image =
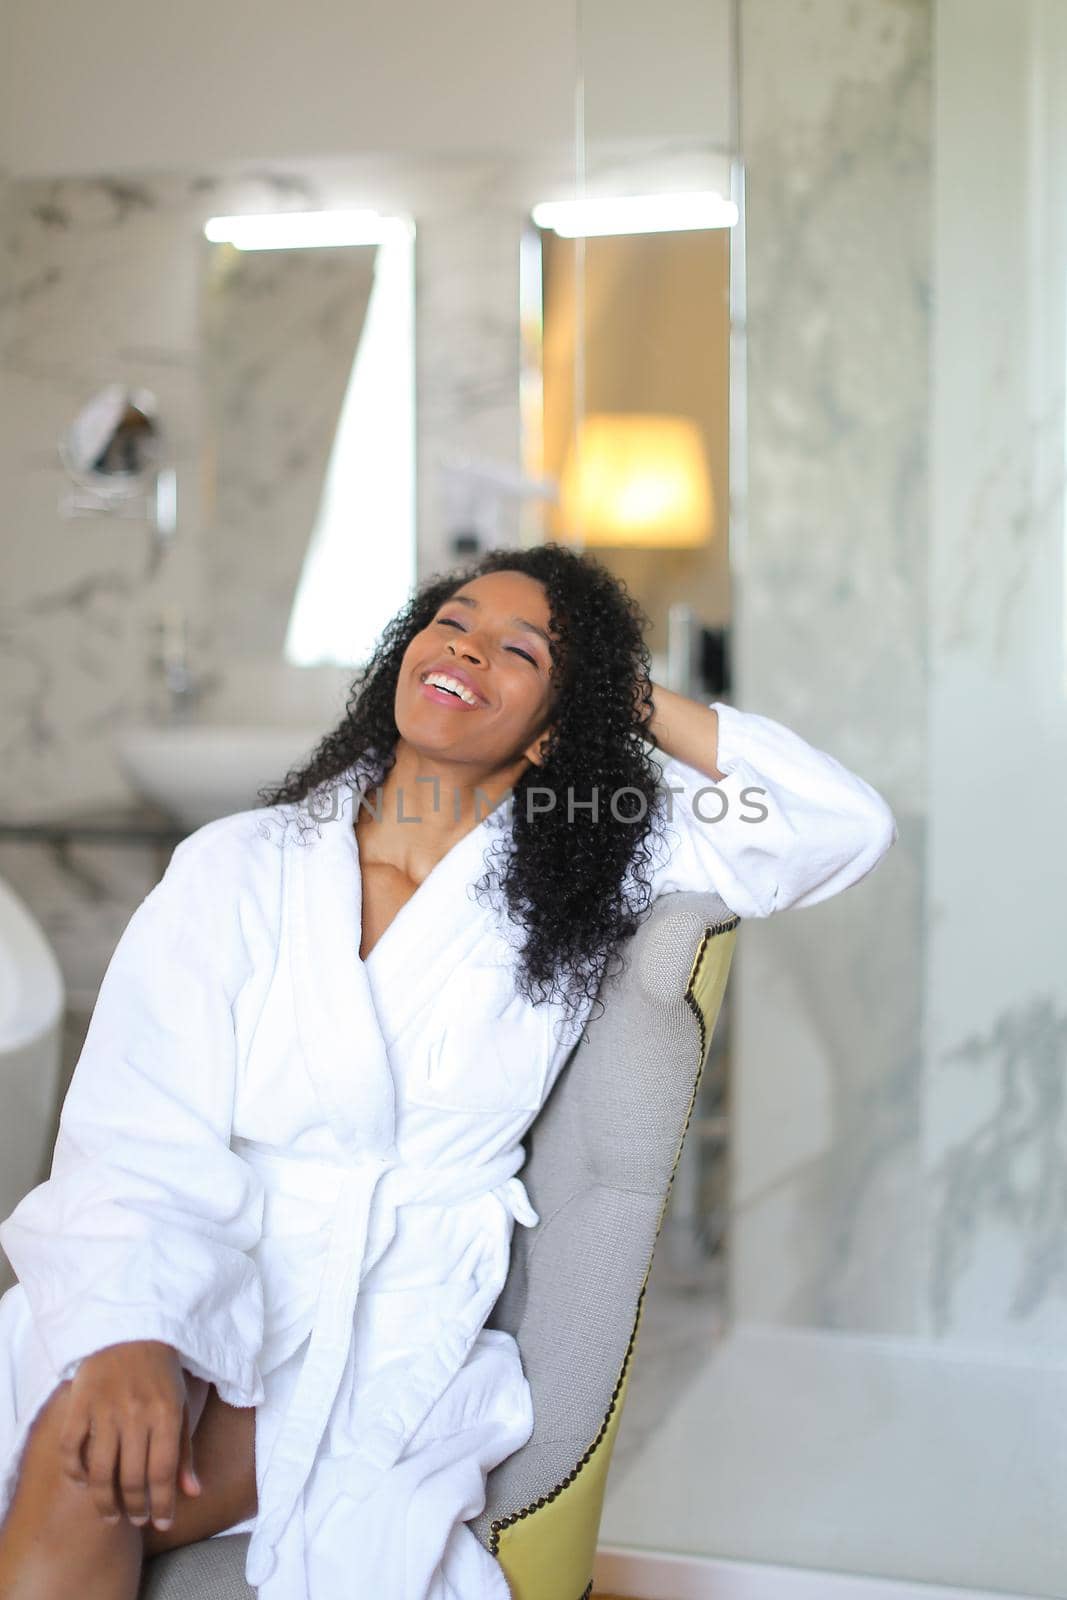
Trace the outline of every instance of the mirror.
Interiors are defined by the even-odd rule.
[[[674,689],[709,700],[730,688],[732,482],[735,309],[738,155],[736,129],[734,6],[670,0],[663,7],[584,0],[576,9],[578,69],[576,174],[571,206],[538,208],[544,280],[544,450],[547,468],[561,480],[560,506],[548,523],[591,551],[636,594],[649,616],[654,678]]]
[[[314,243],[314,214],[281,214],[260,218],[213,219],[207,224],[201,283],[202,370],[205,411],[205,522],[210,532],[206,553],[211,629],[232,662],[351,667],[367,659],[382,622],[402,604],[414,580],[414,229],[402,219],[381,219],[346,243]],[[336,238],[339,213],[325,214]]]
[[[161,461],[161,436],[155,395],[149,390],[113,383],[100,390],[83,406],[60,440],[59,449],[65,467],[78,484],[95,491],[103,500],[122,500],[145,492],[149,479]]]
[[[665,187],[696,180],[729,182],[729,165],[694,149],[684,177],[675,151],[661,161],[651,154],[612,163],[606,176],[570,208],[540,207],[535,215],[543,305],[541,438],[544,470],[560,482],[559,502],[546,513],[546,533],[553,538],[572,538],[594,552],[638,596],[653,624],[648,639],[657,680],[709,698],[725,690],[729,678],[723,655],[729,620],[730,228],[737,215],[714,191]],[[683,611],[692,615],[692,631],[684,632]],[[575,238],[573,229],[604,230]]]

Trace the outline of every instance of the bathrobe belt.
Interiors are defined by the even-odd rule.
[[[533,1226],[539,1220],[521,1180],[514,1175],[526,1157],[519,1144],[489,1161],[460,1165],[421,1166],[397,1162],[395,1157],[370,1155],[346,1164],[287,1156],[235,1137],[232,1148],[263,1175],[266,1188],[285,1190],[287,1178],[323,1178],[333,1195],[328,1241],[313,1324],[306,1353],[260,1487],[260,1509],[248,1552],[247,1580],[255,1586],[264,1582],[274,1567],[273,1552],[310,1473],[331,1414],[349,1354],[373,1202],[376,1236],[389,1240],[395,1230],[395,1209],[404,1204],[457,1202],[495,1193],[517,1221]],[[377,1439],[360,1444],[370,1466],[379,1470],[389,1468],[401,1453],[406,1436],[402,1424],[375,1429]],[[498,1279],[487,1286],[492,1298],[469,1308],[482,1326],[503,1284],[508,1262],[502,1259]]]

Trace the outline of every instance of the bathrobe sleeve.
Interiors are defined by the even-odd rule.
[[[653,895],[673,890],[712,889],[741,918],[761,918],[789,908],[812,906],[853,885],[872,870],[899,836],[890,806],[869,783],[777,721],[718,702],[711,703],[718,714],[717,770],[726,776],[718,781],[672,757],[657,756],[663,773],[665,831],[653,877]]]
[[[57,1374],[71,1377],[80,1359],[113,1343],[151,1339],[173,1345],[193,1374],[212,1380],[227,1403],[248,1407],[264,1398],[256,1361],[263,1330],[262,1289],[249,1251],[262,1232],[262,1182],[229,1146],[236,1070],[235,1008],[262,967],[268,931],[264,904],[244,869],[233,818],[221,818],[179,842],[164,876],[132,915],[109,964],[63,1107],[50,1177],[27,1195],[0,1228],[0,1240],[25,1291],[38,1335]]]

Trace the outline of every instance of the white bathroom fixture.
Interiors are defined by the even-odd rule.
[[[304,762],[323,737],[322,727],[261,725],[231,725],[188,722],[174,725],[136,724],[117,733],[116,747],[121,767],[136,790],[192,829],[213,819],[259,805],[258,788],[280,784],[289,769]]]
[[[32,913],[6,881],[0,878],[0,1221],[7,1218],[27,1192],[46,1176],[60,1086],[64,984],[56,956]],[[0,1291],[14,1280],[8,1263],[0,1253]]]

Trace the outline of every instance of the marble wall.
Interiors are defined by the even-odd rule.
[[[1067,786],[1064,438],[1067,434],[1067,10],[1045,0],[740,0],[742,144],[746,183],[748,488],[734,540],[738,702],[781,719],[869,778],[891,802],[901,830],[897,846],[870,877],[826,904],[741,928],[734,975],[733,1168],[728,1336],[709,1348],[704,1366],[635,1462],[609,1484],[601,1537],[612,1544],[1018,1595],[1061,1595],[1067,1555],[1062,1516],[1067,1322],[1067,917],[1063,902],[1062,796]]]
[[[290,188],[270,182],[224,184],[209,178],[171,176],[9,183],[4,228],[7,279],[0,367],[0,423],[6,458],[0,645],[4,659],[0,731],[0,816],[22,820],[73,813],[134,798],[115,758],[114,729],[160,710],[161,683],[153,667],[154,625],[168,607],[191,618],[194,667],[212,669],[202,603],[207,537],[202,511],[202,393],[198,323],[203,220],[236,196],[266,205],[293,200]],[[159,875],[160,861],[152,848],[77,844],[62,848],[5,839],[0,845],[0,872],[25,896],[57,949],[74,1006],[89,1006],[111,951],[134,906]],[[93,391],[119,377],[156,393],[169,457],[178,472],[179,528],[171,549],[159,551],[142,502],[135,516],[64,517],[59,507],[69,488],[55,446],[60,434]]]
[[[744,85],[749,313],[749,528],[738,578],[741,703],[783,719],[869,777],[893,804],[902,838],[879,872],[838,900],[745,933],[741,960],[733,1308],[741,1320],[967,1343],[993,1353],[1061,1349],[1067,1332],[1064,1158],[1064,914],[1057,888],[1055,840],[1067,767],[1063,617],[1064,368],[1067,31],[1057,8],[1037,0],[1020,10],[996,0],[939,6],[906,0],[856,7],[843,0],[795,0],[790,31],[777,3],[747,0]]]
[[[1067,791],[1067,653],[1065,569],[1067,317],[1067,14],[1058,0],[942,0],[938,14],[938,78],[933,453],[935,467],[930,569],[929,658],[928,1000],[924,1046],[922,1176],[928,1219],[920,1278],[922,1317],[931,1334],[1021,1359],[1063,1360],[1067,1333],[1067,912],[1064,902],[1063,794]]]
[[[885,1334],[916,1333],[923,1323],[918,1291],[922,1247],[920,1031],[925,951],[923,908],[928,782],[928,366],[931,331],[931,7],[923,0],[882,0],[862,7],[841,0],[744,0],[742,93],[748,283],[748,508],[735,577],[740,704],[783,721],[872,781],[895,809],[901,836],[890,857],[869,879],[828,903],[742,930],[738,967],[732,1306],[739,1320]]]
[[[872,876],[826,904],[741,928],[734,975],[733,1200],[729,1245],[731,1326],[639,1459],[609,1485],[601,1536],[609,1544],[955,1586],[960,1594],[1061,1595],[1067,1552],[1060,1507],[1067,1448],[1067,1185],[1067,916],[1063,904],[1062,796],[1067,785],[1067,671],[1064,568],[1067,305],[1067,12],[1054,0],[742,0],[741,94],[748,276],[747,520],[734,544],[739,703],[782,720],[869,778],[893,805],[900,841]]]

